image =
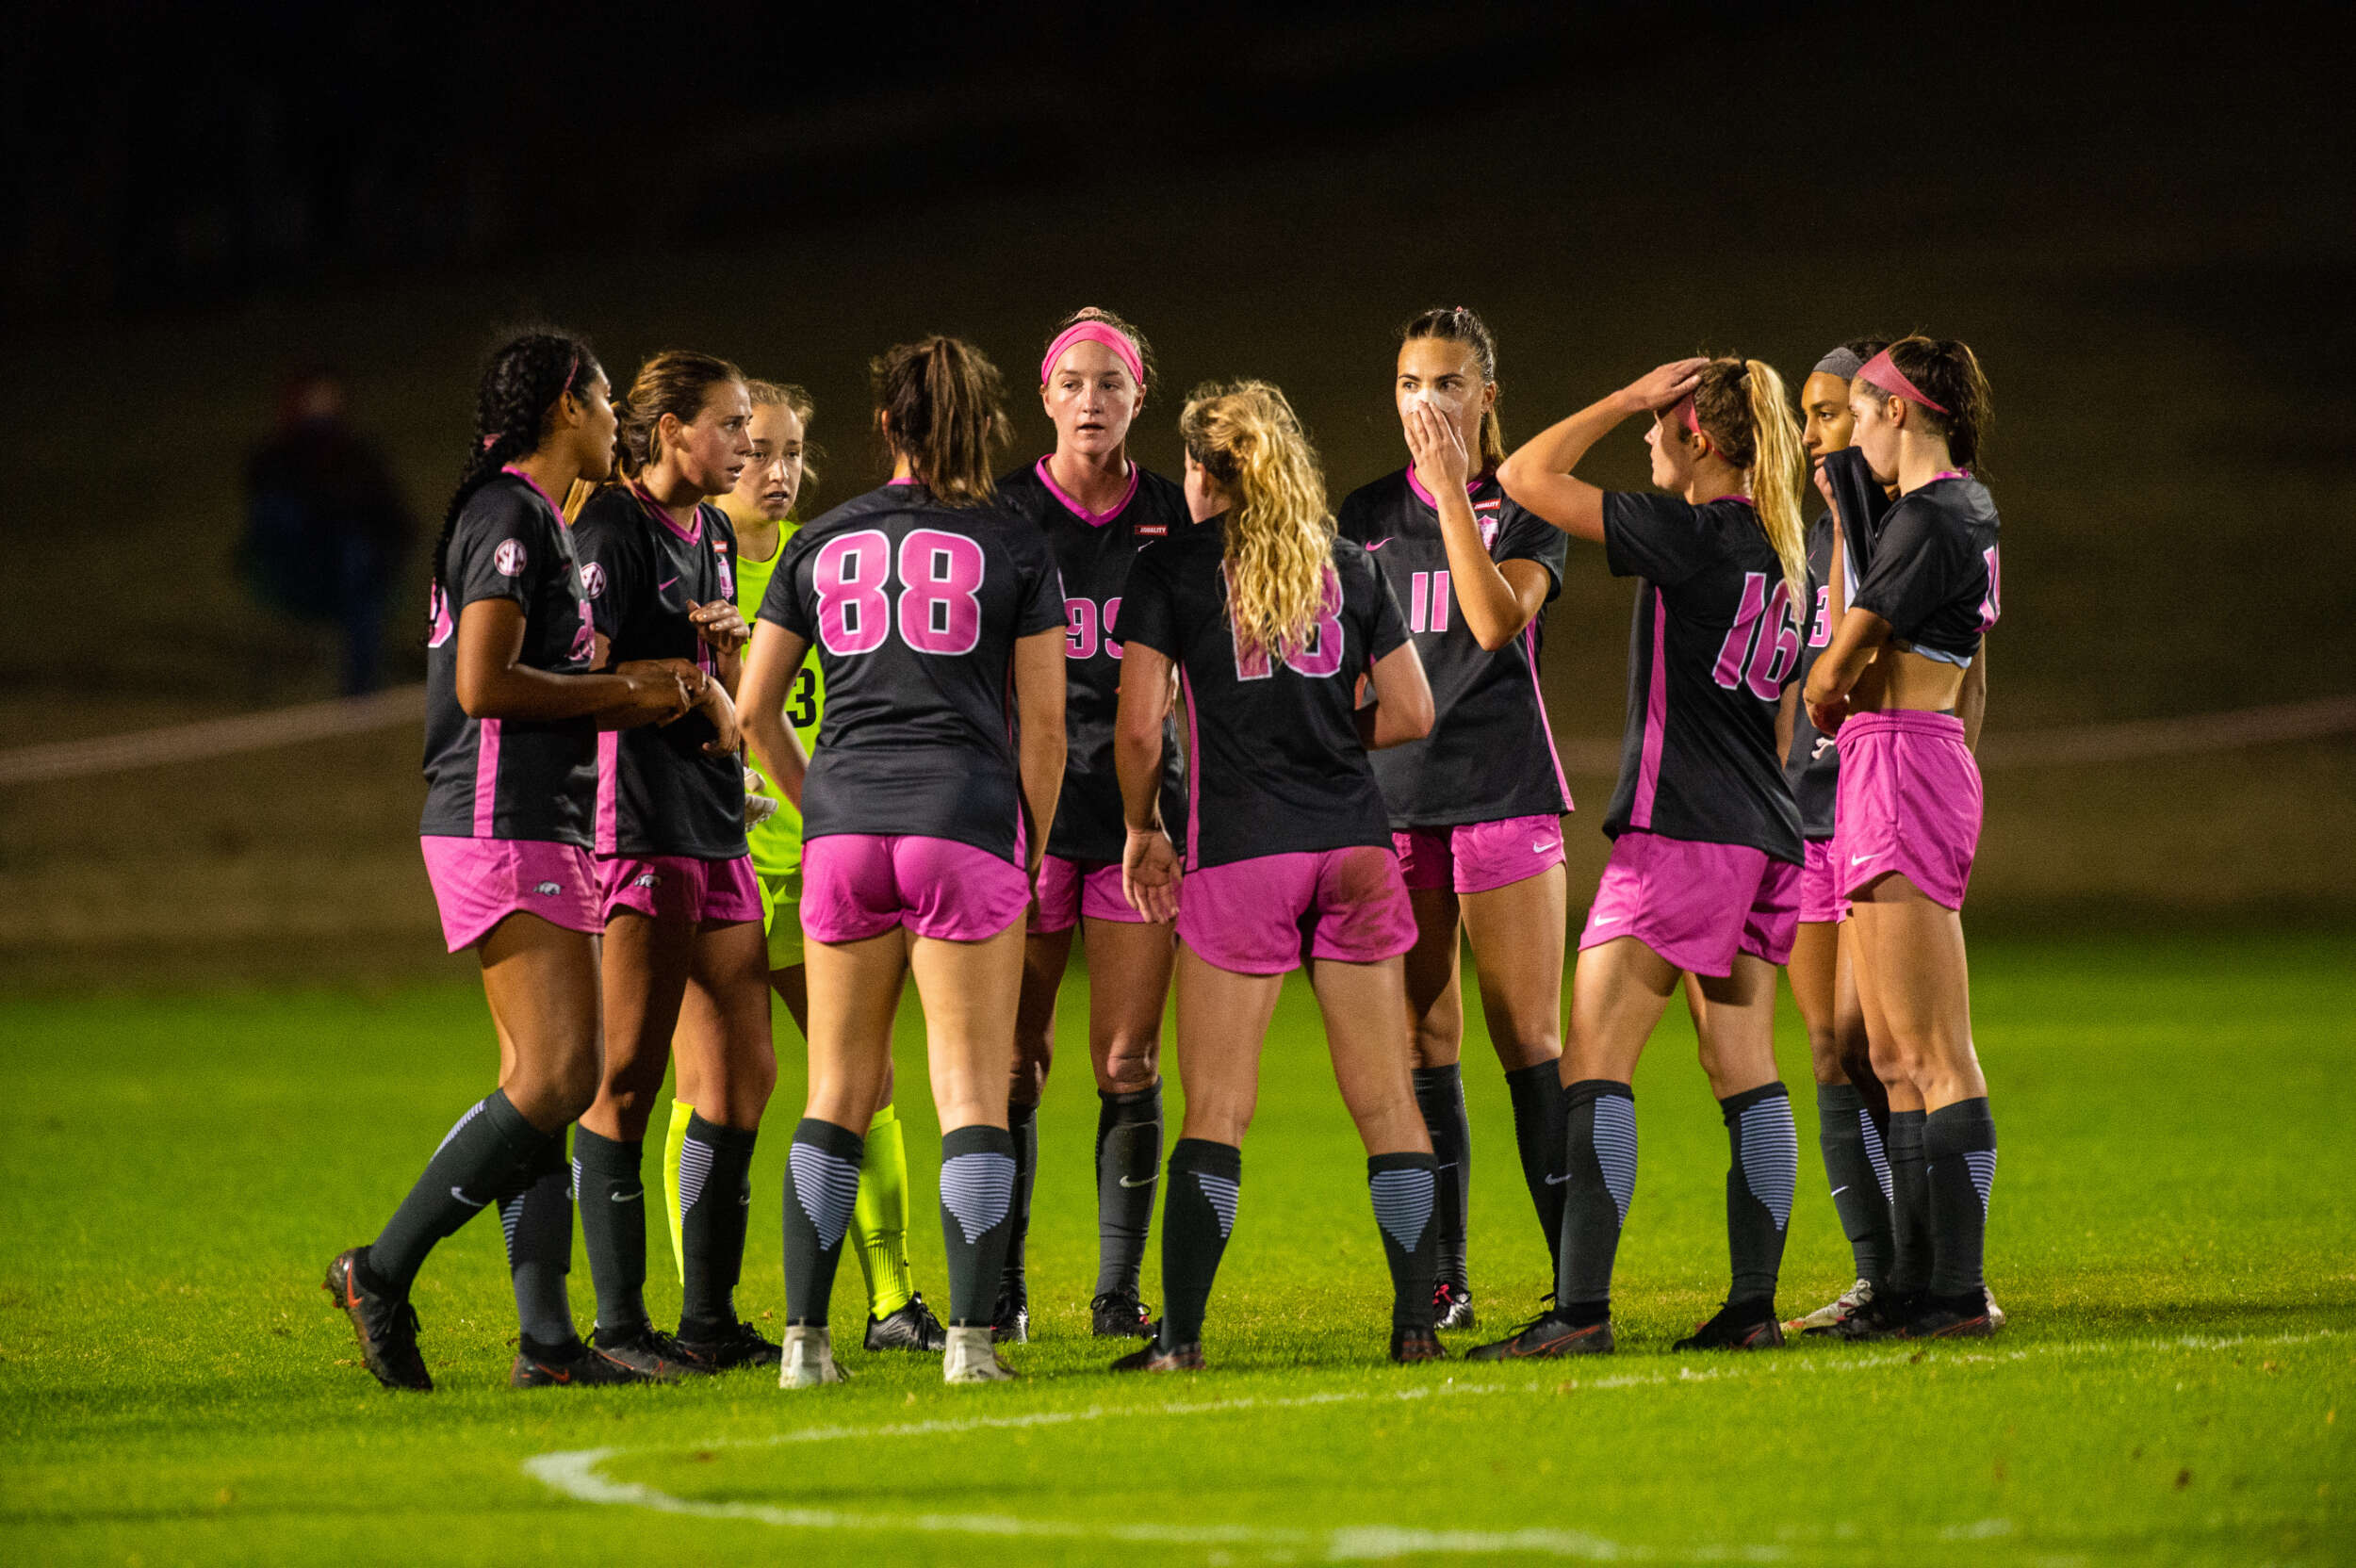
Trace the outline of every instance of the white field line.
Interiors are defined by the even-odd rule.
[[[996,1513],[876,1513],[682,1498],[644,1483],[617,1481],[601,1474],[605,1462],[627,1455],[677,1450],[667,1445],[569,1450],[533,1456],[523,1462],[524,1471],[564,1496],[585,1503],[630,1506],[679,1516],[749,1521],[794,1529],[924,1533],[1256,1549],[1283,1559],[1306,1555],[1331,1561],[1387,1560],[1415,1554],[1535,1555],[1591,1561],[1784,1561],[1792,1553],[1779,1545],[1700,1544],[1665,1549],[1616,1541],[1574,1529],[1434,1530],[1382,1526],[1318,1529],[1034,1519]],[[1546,1390],[1548,1380],[1513,1383],[1471,1383],[1383,1391],[1335,1391],[1312,1395],[1089,1407],[1075,1411],[809,1428],[756,1438],[720,1439],[703,1446],[708,1449],[933,1436],[1058,1426],[1121,1417],[1184,1416]],[[1715,1366],[1565,1379],[1552,1386],[1583,1391],[1891,1369],[1913,1365],[1919,1351],[1901,1351],[1808,1358],[1754,1355]],[[2348,1331],[2327,1329],[2268,1336],[2185,1335],[2165,1340],[2119,1340],[2037,1345],[2015,1350],[1938,1355],[1932,1365],[1998,1364],[2065,1355],[2288,1346],[2344,1336]],[[2011,1532],[2011,1521],[1990,1518],[1944,1527],[1944,1540],[1988,1539]]]

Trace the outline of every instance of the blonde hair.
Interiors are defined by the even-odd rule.
[[[796,384],[783,384],[751,378],[744,383],[752,408],[781,407],[792,413],[804,428],[804,450],[801,483],[796,493],[794,512],[799,514],[804,501],[815,494],[819,474],[813,459],[823,455],[809,436],[809,429],[814,417],[814,401],[808,391]]]
[[[1314,449],[1284,393],[1272,384],[1251,380],[1198,386],[1181,414],[1180,433],[1188,455],[1235,498],[1223,532],[1229,619],[1239,646],[1284,657],[1303,647],[1325,605],[1334,533],[1324,481]]]
[[[1808,601],[1805,526],[1801,502],[1807,462],[1799,425],[1779,374],[1766,361],[1716,359],[1704,368],[1693,397],[1696,422],[1726,462],[1747,471],[1750,493],[1763,530],[1780,563],[1792,615],[1804,618]]]

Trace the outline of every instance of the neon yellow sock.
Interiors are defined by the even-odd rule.
[[[680,1168],[683,1146],[691,1119],[695,1115],[694,1106],[675,1098],[663,1146],[663,1175],[668,1231],[680,1281],[684,1284],[683,1225],[680,1200]]]
[[[895,1106],[887,1105],[875,1114],[867,1134],[851,1233],[868,1291],[870,1315],[879,1320],[905,1306],[914,1294],[905,1243],[908,1221],[905,1143]]]

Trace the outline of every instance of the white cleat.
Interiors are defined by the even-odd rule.
[[[821,1326],[790,1326],[785,1330],[780,1364],[779,1386],[790,1390],[847,1381],[850,1375],[839,1366],[831,1354],[830,1329]]]
[[[1846,1291],[1831,1302],[1804,1316],[1787,1321],[1783,1326],[1785,1333],[1830,1333],[1849,1317],[1872,1301],[1874,1292],[1871,1282],[1860,1278]]]
[[[1987,1314],[1992,1328],[2003,1329],[2006,1321],[2006,1315],[1996,1301],[1991,1289],[1984,1283],[1984,1293]]]
[[[986,1324],[974,1327],[949,1327],[944,1360],[944,1383],[952,1384],[1011,1381],[1019,1376],[998,1354],[992,1342],[990,1326]]]

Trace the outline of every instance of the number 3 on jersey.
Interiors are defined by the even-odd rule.
[[[817,594],[819,641],[830,653],[847,658],[880,648],[896,622],[900,638],[913,652],[952,657],[971,652],[978,644],[981,617],[977,596],[987,565],[981,547],[970,537],[932,529],[917,529],[901,540],[895,574],[900,586],[895,615],[887,584],[893,577],[892,546],[886,533],[873,529],[844,535],[821,547],[812,565],[812,584]]]

